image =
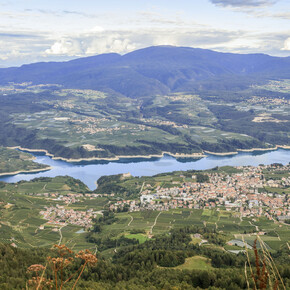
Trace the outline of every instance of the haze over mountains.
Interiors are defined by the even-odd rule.
[[[290,78],[290,57],[274,57],[263,54],[244,54],[222,53],[204,49],[167,46],[156,46],[134,51],[123,56],[113,53],[81,58],[66,62],[43,62],[9,68],[0,69],[0,84],[28,82],[35,84],[59,84],[68,88],[91,89],[119,93],[133,98],[138,97],[175,92],[194,91],[204,89],[224,89],[236,87],[243,88],[256,82],[279,78]]]

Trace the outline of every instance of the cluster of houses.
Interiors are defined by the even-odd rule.
[[[85,117],[87,118],[79,119],[71,119],[70,122],[75,125],[74,126],[76,130],[77,133],[84,133],[93,134],[101,132],[105,132],[111,134],[114,132],[126,129],[130,129],[132,131],[136,130],[137,131],[144,131],[146,128],[146,126],[141,124],[141,125],[137,124],[136,123],[134,127],[128,127],[128,126],[123,124],[123,125],[119,124],[118,126],[105,126],[101,125],[102,122],[106,122],[110,120],[103,118]]]
[[[84,198],[84,195],[80,193],[79,194],[73,193],[62,194],[58,192],[46,192],[42,193],[27,193],[27,195],[34,196],[42,196],[49,199],[57,201],[61,201],[65,203],[66,204],[72,204],[77,202],[81,202]]]
[[[196,176],[192,175],[192,181],[181,182],[175,182],[171,188],[155,187],[148,184],[145,185],[139,200],[124,200],[111,203],[110,209],[115,211],[119,209],[127,208],[131,211],[152,210],[164,211],[177,208],[193,208],[197,209],[206,208],[216,208],[221,207],[229,211],[233,210],[239,212],[241,217],[258,216],[264,215],[270,219],[283,217],[285,219],[290,219],[290,200],[288,200],[288,195],[282,192],[281,194],[270,192],[265,188],[282,188],[287,189],[290,185],[290,176],[284,177],[280,179],[269,179],[264,177],[263,171],[271,172],[271,170],[280,171],[289,171],[290,166],[284,166],[274,167],[261,165],[257,167],[247,166],[249,167],[236,167],[240,172],[231,174],[217,173],[208,173],[209,182],[203,183],[196,182]]]
[[[85,211],[76,210],[72,209],[66,209],[65,206],[59,205],[55,205],[57,206],[46,207],[46,209],[40,212],[44,219],[48,220],[48,224],[56,225],[61,226],[65,226],[69,224],[74,225],[80,226],[86,228],[92,227],[91,226],[92,222],[92,218],[96,218],[99,212],[93,211],[93,209],[89,209]]]
[[[290,101],[282,97],[280,98],[271,98],[263,97],[253,96],[252,98],[248,100],[248,103],[253,104],[259,104],[274,105],[278,106],[285,105],[290,105]]]
[[[39,213],[51,224],[62,226],[69,224],[81,226],[87,228],[91,226],[92,222],[92,218],[96,217],[98,213],[92,209],[86,210],[74,210],[67,205],[86,200],[96,199],[102,196],[109,197],[111,200],[108,205],[110,211],[135,211],[152,210],[165,211],[178,208],[201,209],[211,208],[224,209],[230,211],[235,211],[241,218],[246,217],[255,217],[264,216],[271,220],[276,219],[283,221],[290,219],[290,201],[286,192],[290,186],[290,174],[284,174],[289,171],[290,165],[283,166],[279,165],[261,165],[257,167],[250,166],[244,167],[236,167],[236,173],[229,174],[218,172],[205,173],[208,177],[208,182],[197,182],[196,175],[193,174],[190,178],[183,175],[179,176],[180,181],[171,181],[171,187],[162,187],[152,182],[143,185],[141,194],[139,199],[131,200],[121,200],[113,194],[97,194],[93,193],[83,194],[79,194],[69,193],[64,195],[57,193],[39,193],[35,195],[41,195],[61,203],[61,205],[47,207]],[[277,177],[281,171],[281,178]],[[271,178],[271,173],[273,173],[274,178]]]
[[[170,121],[157,119],[148,118],[144,119],[146,118],[141,118],[140,120],[145,123],[154,124],[162,125],[171,126],[174,128],[188,128],[188,125],[178,125],[174,122]]]

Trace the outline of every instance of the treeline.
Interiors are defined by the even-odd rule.
[[[224,242],[223,234],[216,233],[214,229],[200,228],[194,226],[173,230],[168,234],[160,235],[142,244],[137,244],[137,240],[129,241],[124,236],[117,239],[108,238],[100,245],[94,241],[97,247],[98,251],[116,247],[114,258],[110,261],[103,258],[100,253],[98,257],[98,263],[94,266],[87,268],[78,284],[78,288],[101,289],[177,289],[192,289],[196,288],[207,289],[230,289],[235,290],[247,288],[247,281],[244,271],[246,257],[242,254],[237,255],[229,253],[217,247],[200,247],[191,243],[191,234],[198,233],[207,238],[212,237],[212,242],[218,246]],[[51,251],[47,249],[35,249],[27,250],[14,248],[8,245],[0,245],[0,289],[23,289],[30,275],[25,270],[32,264],[44,264],[46,256],[51,255]],[[283,247],[273,255],[286,288],[290,288],[290,271],[288,249]],[[185,263],[185,259],[196,255],[206,257],[210,259],[213,270],[177,270],[172,267]],[[68,277],[77,270],[80,265],[76,264],[66,269],[64,275]],[[255,271],[255,258],[251,256],[251,265]],[[249,276],[250,289],[254,286]]]
[[[237,111],[233,106],[212,105],[208,107],[214,114],[218,119],[218,123],[217,128],[221,130],[243,134],[251,136],[255,138],[257,143],[257,146],[261,147],[265,147],[264,143],[268,143],[278,145],[282,145],[289,144],[290,140],[288,136],[289,126],[288,122],[275,123],[273,122],[264,122],[262,123],[252,122],[253,118],[254,120],[255,115],[253,110],[245,111]]]
[[[98,184],[97,189],[94,190],[94,193],[105,194],[110,194],[114,193],[116,195],[125,197],[129,197],[134,198],[132,197],[137,197],[139,194],[140,189],[139,189],[135,186],[131,187],[133,186],[122,185],[122,179],[121,181],[122,174],[117,175],[103,176],[98,179],[97,184]]]

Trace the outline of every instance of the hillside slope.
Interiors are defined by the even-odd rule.
[[[209,88],[214,84],[218,82],[221,89],[226,89],[230,86],[247,86],[260,81],[277,78],[290,78],[290,57],[283,58],[260,54],[240,54],[222,53],[208,50],[182,47],[158,46],[137,50],[122,56],[114,53],[82,58],[66,62],[54,62],[29,64],[19,67],[0,69],[0,85],[10,82],[18,83],[30,81],[35,84],[48,83],[61,84],[68,88],[91,89],[106,91],[113,91],[133,98],[150,95],[165,94],[171,92],[192,91]]]

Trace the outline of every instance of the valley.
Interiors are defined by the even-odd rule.
[[[250,90],[241,94],[239,101],[232,96],[208,95],[204,93],[198,95],[177,93],[161,96],[154,96],[134,99],[91,90],[53,88],[42,85],[32,85],[24,83],[2,87],[2,99],[6,101],[2,111],[2,125],[0,145],[10,147],[18,146],[32,150],[39,149],[44,150],[55,157],[69,161],[101,159],[110,160],[127,157],[133,157],[160,156],[164,152],[175,156],[202,157],[204,152],[219,153],[229,153],[256,148],[272,148],[278,145],[282,147],[289,146],[289,117],[290,105],[287,93],[267,91],[268,87]],[[9,119],[5,114],[10,111]]]
[[[116,245],[111,247],[103,241],[110,238],[117,243],[120,238],[135,239],[142,243],[151,238],[185,226],[197,226],[215,230],[225,237],[224,246],[229,250],[234,249],[225,243],[233,239],[243,239],[252,245],[255,235],[259,234],[261,238],[273,251],[277,250],[289,241],[289,227],[288,223],[289,211],[288,197],[289,193],[289,166],[274,165],[255,167],[223,167],[205,171],[190,171],[161,174],[151,177],[133,177],[127,174],[103,177],[98,181],[98,188],[92,192],[79,180],[69,177],[41,178],[9,184],[1,182],[0,194],[1,204],[1,225],[0,230],[2,243],[9,243],[21,248],[46,247],[59,242],[78,249],[100,247],[99,250],[107,257],[112,255]]]

